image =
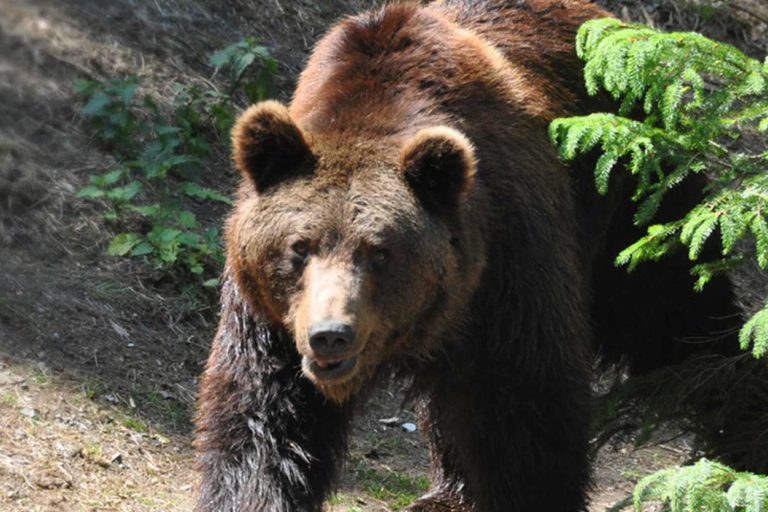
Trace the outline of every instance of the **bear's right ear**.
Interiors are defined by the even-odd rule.
[[[252,181],[259,193],[288,177],[296,175],[306,169],[305,162],[312,158],[312,153],[300,129],[291,119],[287,108],[281,103],[274,101],[266,101],[250,107],[239,117],[232,131],[233,160],[241,174]]]

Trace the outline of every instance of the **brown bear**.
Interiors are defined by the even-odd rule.
[[[580,114],[600,107],[584,93],[581,63],[574,54],[575,33],[583,21],[608,14],[583,0],[443,0],[427,5],[400,3],[342,21],[320,41],[302,75],[289,108],[273,101],[255,105],[242,114],[233,132],[234,162],[244,178],[226,232],[228,259],[223,279],[221,319],[200,389],[196,444],[202,476],[197,511],[318,512],[331,489],[344,453],[351,414],[372,386],[391,375],[403,380],[416,400],[433,461],[432,489],[409,508],[413,511],[583,512],[589,481],[588,442],[592,327],[604,324],[591,317],[594,264],[609,261],[603,241],[616,200],[594,196],[590,170],[566,169],[547,137],[548,123],[555,117]],[[629,291],[625,287],[600,302],[608,317],[611,299]],[[601,287],[610,289],[610,280],[603,274]]]

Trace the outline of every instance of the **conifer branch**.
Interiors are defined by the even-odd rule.
[[[594,171],[597,192],[607,194],[615,167],[621,163],[637,180],[633,200],[637,202],[634,223],[648,228],[645,235],[618,254],[615,264],[627,266],[630,271],[642,262],[658,260],[678,248],[686,248],[697,290],[702,290],[713,277],[751,259],[762,269],[768,268],[768,149],[764,135],[768,130],[768,59],[762,63],[743,54],[740,50],[695,33],[663,33],[646,26],[610,18],[589,21],[578,30],[576,52],[585,62],[585,83],[591,95],[605,90],[621,103],[618,114],[602,113],[557,119],[550,124],[550,136],[567,160],[596,148],[602,150]],[[677,220],[651,224],[667,193],[684,181],[704,172],[708,183],[701,202]],[[768,304],[746,322],[740,333],[740,344],[758,357],[768,354]],[[702,261],[705,248],[717,243],[718,233],[721,258]]]

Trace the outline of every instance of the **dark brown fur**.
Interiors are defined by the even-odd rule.
[[[614,199],[581,200],[591,181],[563,167],[547,137],[547,124],[553,117],[589,112],[598,102],[587,99],[572,44],[579,24],[606,13],[582,0],[444,0],[423,7],[413,3],[396,4],[341,22],[320,41],[303,73],[289,109],[272,102],[253,107],[243,115],[233,133],[234,161],[245,177],[227,227],[228,263],[224,278],[222,317],[200,391],[197,447],[203,476],[198,511],[319,511],[333,483],[344,448],[352,406],[379,377],[394,373],[407,381],[417,402],[433,458],[433,489],[409,509],[416,511],[575,512],[585,510],[589,473],[587,457],[592,264],[601,261]],[[338,377],[324,378],[316,365],[336,365],[311,343],[311,329],[326,318],[355,328],[343,361],[354,361],[353,370]],[[610,332],[598,318],[594,320],[599,333]]]

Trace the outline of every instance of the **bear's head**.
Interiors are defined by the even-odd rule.
[[[461,313],[478,282],[484,251],[476,244],[479,234],[464,227],[472,214],[466,197],[471,193],[476,165],[472,144],[457,130],[443,126],[428,127],[397,136],[368,138],[303,131],[284,105],[272,101],[255,105],[242,114],[233,131],[233,159],[243,178],[239,199],[227,227],[229,265],[251,307],[273,325],[291,334],[302,361],[302,371],[327,397],[340,403],[393,358],[427,357]]]

